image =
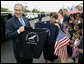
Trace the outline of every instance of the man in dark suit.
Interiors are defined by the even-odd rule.
[[[20,4],[15,4],[14,9],[14,16],[12,18],[7,21],[6,26],[6,38],[8,39],[12,39],[13,41],[13,48],[15,56],[17,63],[25,63],[23,62],[28,63],[32,63],[33,58],[32,60],[32,58],[24,59],[23,56],[21,49],[21,48],[20,44],[21,45],[20,33],[25,31],[24,25],[25,26],[29,27],[30,25],[28,20],[25,16],[21,16],[23,15],[23,6]]]

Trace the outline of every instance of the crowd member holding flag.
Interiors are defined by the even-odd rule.
[[[61,61],[61,63],[66,63],[66,60],[68,56],[67,53],[67,45],[68,45],[70,41],[67,35],[66,36],[66,32],[65,34],[63,30],[58,23],[54,24],[59,27],[58,36],[57,36],[54,48],[54,53],[57,57],[58,55]]]

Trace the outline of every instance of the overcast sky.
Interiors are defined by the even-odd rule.
[[[3,7],[7,8],[12,11],[14,11],[14,5],[17,3],[21,3],[24,7],[26,2],[26,6],[27,5],[29,10],[32,10],[34,8],[38,9],[36,10],[44,11],[48,12],[57,11],[62,8],[65,7],[63,8],[71,7],[73,4],[75,6],[81,3],[83,3],[83,1],[1,1],[1,7]]]

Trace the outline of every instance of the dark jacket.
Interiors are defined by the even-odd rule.
[[[13,17],[6,22],[6,30],[5,35],[6,33],[6,38],[10,40],[12,39],[13,41],[13,47],[15,56],[17,61],[21,59],[21,55],[20,46],[21,39],[20,41],[20,34],[18,34],[17,30],[22,26],[20,22],[16,16],[14,15]],[[30,26],[28,19],[26,17],[22,16],[23,19],[26,25],[26,26]]]
[[[56,40],[57,34],[58,36],[58,31],[59,31],[58,27],[53,24],[50,23],[50,21],[47,21],[43,22],[38,22],[35,24],[35,28],[43,29],[47,29],[49,32],[49,39],[44,51],[44,58],[48,60],[55,60],[57,58],[54,54],[54,45]]]

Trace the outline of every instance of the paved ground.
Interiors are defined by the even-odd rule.
[[[1,63],[16,63],[16,62],[13,51],[13,45],[11,44],[13,44],[11,40],[3,43],[1,43]],[[43,56],[43,53],[42,53],[39,59],[33,59],[33,63],[45,63]],[[31,26],[34,26],[34,22],[37,22],[39,20],[37,19],[30,21]],[[44,21],[49,20],[49,17],[45,17],[41,20],[43,21],[46,20]],[[71,63],[72,62],[72,58],[68,58],[67,63]],[[55,63],[59,63],[59,57],[58,59],[53,62]],[[50,63],[50,61],[47,62]]]

